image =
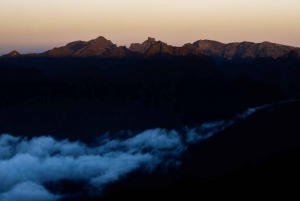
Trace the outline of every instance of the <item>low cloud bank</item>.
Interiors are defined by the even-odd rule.
[[[30,140],[5,134],[0,136],[0,180],[3,185],[0,185],[0,200],[14,200],[19,196],[32,197],[32,200],[57,200],[58,195],[51,195],[43,186],[44,183],[65,180],[71,180],[78,181],[85,180],[89,182],[90,186],[101,189],[104,185],[118,180],[123,176],[135,170],[140,169],[150,173],[161,163],[177,165],[181,162],[177,160],[185,149],[185,146],[178,132],[161,129],[154,129],[145,131],[125,140],[107,138],[100,141],[98,146],[94,147],[90,147],[80,142],[71,142],[67,140],[58,141],[50,137],[37,137]],[[35,196],[32,192],[36,192],[40,196]],[[46,198],[40,199],[43,195]]]
[[[221,131],[237,122],[245,119],[252,114],[254,114],[256,111],[268,108],[272,108],[274,106],[278,104],[282,104],[287,102],[289,101],[283,101],[285,102],[281,102],[272,104],[268,104],[253,108],[250,108],[240,114],[237,114],[235,117],[231,118],[233,119],[210,122],[205,123],[198,127],[190,128],[187,127],[184,129],[186,134],[186,143],[189,144],[193,144],[198,143],[204,140]]]
[[[127,137],[118,138],[110,136],[109,134],[102,136],[97,145],[92,147],[78,141],[72,142],[65,140],[60,141],[48,136],[36,137],[29,140],[26,138],[16,137],[6,134],[0,135],[0,201],[26,200],[39,201],[54,201],[65,195],[55,195],[48,191],[43,185],[48,182],[57,182],[61,180],[84,181],[88,182],[90,188],[96,188],[100,190],[104,188],[106,184],[119,180],[127,174],[138,169],[151,173],[159,165],[170,166],[180,166],[180,157],[190,144],[198,143],[208,138],[238,121],[246,118],[250,115],[261,109],[272,107],[272,105],[265,105],[257,108],[251,108],[243,113],[238,115],[231,120],[227,120],[205,123],[198,127],[192,128],[184,128],[184,135],[175,130],[155,129],[147,130],[132,136],[128,133]]]
[[[15,201],[19,200],[26,201],[51,201],[56,200],[60,198],[60,196],[51,194],[48,190],[46,190],[43,186],[30,181],[26,182],[17,184],[9,191],[1,194],[0,198],[2,198],[0,200],[7,201]]]

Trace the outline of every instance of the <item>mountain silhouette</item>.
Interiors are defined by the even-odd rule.
[[[77,57],[82,58],[95,57],[110,58],[133,57],[143,57],[147,58],[155,56],[182,56],[193,55],[199,57],[203,57],[204,55],[212,57],[218,61],[230,60],[237,61],[243,60],[244,62],[261,58],[271,58],[276,59],[282,57],[287,57],[300,58],[300,48],[268,42],[256,43],[250,42],[230,43],[226,44],[211,40],[199,40],[193,43],[188,43],[179,48],[160,41],[156,41],[155,38],[148,37],[148,39],[141,44],[137,43],[132,43],[129,48],[122,46],[119,47],[102,36],[97,38],[86,42],[82,41],[77,41],[71,42],[64,46],[54,48],[43,53],[37,54],[20,54],[16,51],[12,51],[11,53],[3,55],[1,58],[17,57],[48,57],[52,58],[61,57]]]
[[[239,59],[244,59],[249,58],[254,59],[266,57],[270,57],[276,59],[280,57],[287,56],[290,52],[295,51],[299,53],[300,49],[295,47],[287,46],[273,43],[269,42],[256,43],[248,42],[234,43],[230,43],[226,44],[215,41],[209,40],[199,40],[193,43],[201,52],[203,54],[211,56],[230,60]]]

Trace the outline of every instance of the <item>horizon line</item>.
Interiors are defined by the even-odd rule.
[[[21,54],[38,54],[44,53],[55,48],[58,48],[63,47],[70,43],[75,42],[80,42],[78,41],[84,42],[88,42],[96,39],[102,37],[107,40],[112,42],[112,43],[118,47],[124,47],[124,46],[128,49],[129,49],[131,44],[141,44],[146,41],[150,39],[149,38],[155,39],[155,41],[160,42],[158,41],[164,42],[160,40],[156,40],[156,38],[154,37],[150,37],[149,35],[148,39],[145,40],[141,42],[131,42],[130,45],[119,45],[115,43],[111,40],[102,35],[98,36],[98,37],[87,40],[75,40],[63,43],[65,44],[60,46],[55,46],[49,49],[43,50],[38,50],[35,52],[29,52],[21,53],[22,51],[23,50],[14,49],[2,54],[0,54],[0,57],[4,55],[8,54],[15,51]],[[300,48],[300,47],[296,46],[283,44],[269,41],[263,41],[259,42],[247,41],[247,40],[231,42],[221,42],[217,40],[210,39],[204,38],[206,39],[199,39],[193,42],[187,42],[180,46],[176,45],[169,44],[165,42],[166,44],[175,47],[181,47],[185,45],[186,44],[192,44],[198,41],[211,41],[221,43],[225,45],[237,43],[251,43],[255,44],[270,43],[279,45],[292,47],[296,48]],[[20,48],[22,49],[31,48],[29,47],[23,47],[25,48]],[[37,49],[42,49],[42,47],[37,47]]]

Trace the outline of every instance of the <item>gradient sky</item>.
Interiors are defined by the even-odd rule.
[[[22,53],[40,52],[64,45],[69,42],[77,40],[89,40],[102,35],[116,44],[129,46],[131,42],[143,42],[149,36],[173,45],[178,46],[201,39],[208,39],[220,41],[225,43],[246,41],[259,42],[267,41],[300,47],[300,0],[295,0],[0,0],[0,55],[15,49]]]

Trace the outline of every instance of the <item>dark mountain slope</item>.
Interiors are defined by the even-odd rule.
[[[180,127],[184,125],[191,125],[218,118],[225,118],[236,113],[240,112],[248,107],[256,106],[266,103],[286,99],[286,94],[276,85],[251,80],[251,78],[238,76],[231,77],[221,72],[210,60],[188,57],[171,56],[166,59],[162,58],[158,59],[125,60],[109,59],[102,60],[72,58],[65,60],[61,58],[43,60],[39,65],[44,67],[42,69],[34,68],[40,72],[31,75],[35,78],[30,78],[26,75],[31,73],[30,68],[2,68],[2,77],[0,91],[2,96],[0,113],[2,117],[0,124],[0,132],[31,136],[49,133],[59,138],[81,139],[89,142],[99,135],[108,131],[117,131],[126,129],[141,130],[156,127],[165,127],[169,128]],[[25,82],[21,83],[15,81],[13,74],[23,75],[29,79]],[[53,68],[57,69],[55,73],[48,74]],[[18,122],[19,127],[13,126]]]
[[[178,197],[182,197],[186,199],[205,198],[236,198],[240,199],[252,197],[254,198],[259,197],[275,198],[280,195],[285,197],[294,196],[299,197],[297,185],[295,185],[300,178],[299,170],[300,166],[298,162],[300,155],[300,131],[297,120],[300,110],[300,104],[297,102],[290,102],[279,105],[275,105],[252,115],[247,119],[231,126],[207,140],[193,146],[189,148],[187,153],[182,156],[182,166],[176,170],[171,170],[167,173],[155,172],[149,175],[144,173],[136,172],[129,175],[120,181],[110,185],[104,197],[91,199],[89,200],[110,200],[123,199],[140,200],[142,195],[147,195],[147,198],[154,199],[158,197],[168,199],[175,199]],[[74,200],[88,200],[86,196],[80,197]]]
[[[242,121],[228,128],[198,145],[191,148],[189,154],[191,158],[189,159],[191,163],[187,162],[185,167],[195,174],[205,177],[213,177],[237,172],[247,170],[251,167],[255,167],[263,164],[269,160],[271,161],[286,154],[293,156],[294,152],[300,154],[300,129],[297,122],[300,112],[300,106],[299,102],[290,102],[262,110],[250,116],[246,121]],[[292,174],[281,171],[279,171],[275,177],[279,177]],[[273,170],[280,168],[278,167],[274,167],[265,176],[267,176],[275,173]],[[280,165],[284,168],[284,163]],[[259,176],[264,177],[264,174]]]
[[[115,48],[116,48],[116,45],[115,45],[110,41],[101,36],[97,38],[89,41],[88,42],[78,41],[73,42],[69,43],[65,46],[59,48],[55,48],[44,53],[40,54],[40,56],[53,57],[64,57],[68,56],[79,57],[90,57],[101,56],[106,52],[110,51]]]
[[[155,196],[159,194],[168,198],[180,196],[187,198],[217,197],[222,196],[222,197],[235,198],[263,196],[274,197],[281,195],[299,196],[297,192],[297,188],[294,184],[300,179],[299,166],[298,161],[300,157],[300,129],[297,122],[300,111],[300,103],[287,103],[282,105],[274,107],[270,110],[265,110],[252,115],[248,119],[230,127],[205,141],[190,148],[187,154],[183,156],[183,167],[178,171],[172,172],[167,176],[151,180],[151,178],[144,180],[146,184],[143,189],[143,180],[141,179],[136,187]],[[125,196],[138,199],[135,195],[128,193],[127,187],[123,187],[127,190],[113,196]],[[163,184],[165,182],[166,188],[155,188],[155,183]],[[169,185],[165,180],[169,180]]]
[[[89,133],[85,141],[93,140],[96,135],[106,132],[112,128],[116,131],[126,129],[141,130],[156,127],[165,127],[170,128],[185,125],[194,125],[201,122],[218,118],[224,118],[248,108],[271,102],[293,98],[299,100],[300,96],[300,63],[296,53],[275,59],[271,58],[257,58],[253,63],[239,64],[227,60],[221,65],[216,65],[211,57],[203,55],[200,49],[191,44],[187,44],[182,47],[174,47],[160,41],[151,45],[144,55],[137,52],[133,52],[124,47],[117,47],[111,42],[102,37],[86,42],[78,41],[67,44],[64,48],[73,53],[69,56],[56,58],[44,56],[27,57],[23,56],[4,58],[0,58],[1,82],[0,92],[2,97],[0,114],[3,118],[0,122],[0,132],[33,136],[51,133],[55,136],[78,138],[83,132]],[[88,55],[101,54],[101,56],[76,57],[71,55]],[[13,75],[17,78],[23,77],[24,81],[16,81]],[[215,43],[216,49],[223,44]],[[97,119],[106,123],[99,125]],[[15,127],[16,121],[21,126]],[[156,40],[149,39],[150,43]],[[70,123],[66,124],[66,118]],[[83,122],[81,116],[85,117]]]

